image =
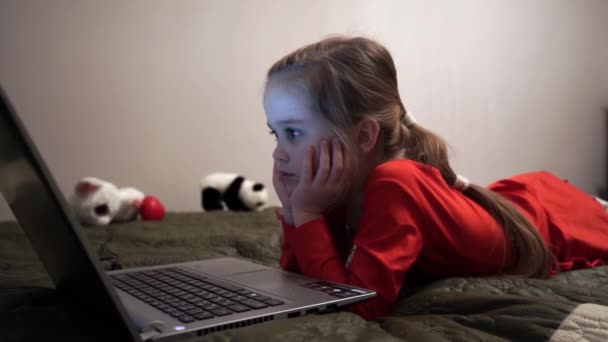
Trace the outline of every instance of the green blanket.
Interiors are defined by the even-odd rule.
[[[479,278],[453,278],[429,284],[403,296],[390,316],[368,322],[349,312],[314,315],[272,322],[235,330],[221,332],[191,340],[218,341],[304,341],[327,340],[372,341],[472,341],[537,340],[608,339],[608,272],[608,266],[570,272],[545,280],[502,277]],[[169,213],[162,222],[133,222],[102,227],[84,228],[91,246],[99,255],[106,270],[113,265],[128,267],[162,264],[224,256],[239,257],[278,267],[281,232],[272,210],[256,213],[217,212],[209,213]],[[87,339],[76,335],[45,271],[18,225],[13,222],[0,222],[0,341],[36,341],[50,338],[65,341]]]

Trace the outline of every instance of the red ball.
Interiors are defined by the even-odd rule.
[[[143,220],[162,220],[165,214],[165,210],[164,206],[161,201],[157,198],[153,196],[145,196],[141,204],[140,209],[140,214]]]

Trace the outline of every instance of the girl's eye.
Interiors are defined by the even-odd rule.
[[[286,131],[287,137],[291,140],[295,139],[296,138],[300,135],[300,132],[301,131],[289,128],[288,128],[284,131]]]
[[[284,131],[285,133],[285,137],[288,139],[286,140],[292,141],[301,135],[301,133],[299,130],[290,128],[286,128]],[[271,129],[268,133],[271,135],[273,135],[278,142],[278,135],[276,131]]]

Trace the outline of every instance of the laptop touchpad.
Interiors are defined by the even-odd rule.
[[[224,277],[226,279],[237,283],[241,283],[265,291],[279,295],[289,296],[302,291],[306,292],[305,289],[298,285],[307,282],[308,278],[276,270],[267,269],[265,270],[229,275]]]
[[[243,273],[267,269],[267,267],[246,261],[230,258],[220,258],[216,259],[211,259],[188,263],[188,266],[196,269],[200,271],[211,275],[222,276],[233,274]]]

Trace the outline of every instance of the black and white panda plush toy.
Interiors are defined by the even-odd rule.
[[[222,210],[243,211],[259,211],[263,209],[268,199],[268,193],[266,188],[263,184],[234,173],[230,173],[216,172],[208,175],[202,179],[200,183],[201,189],[201,200],[202,208],[206,211]]]

